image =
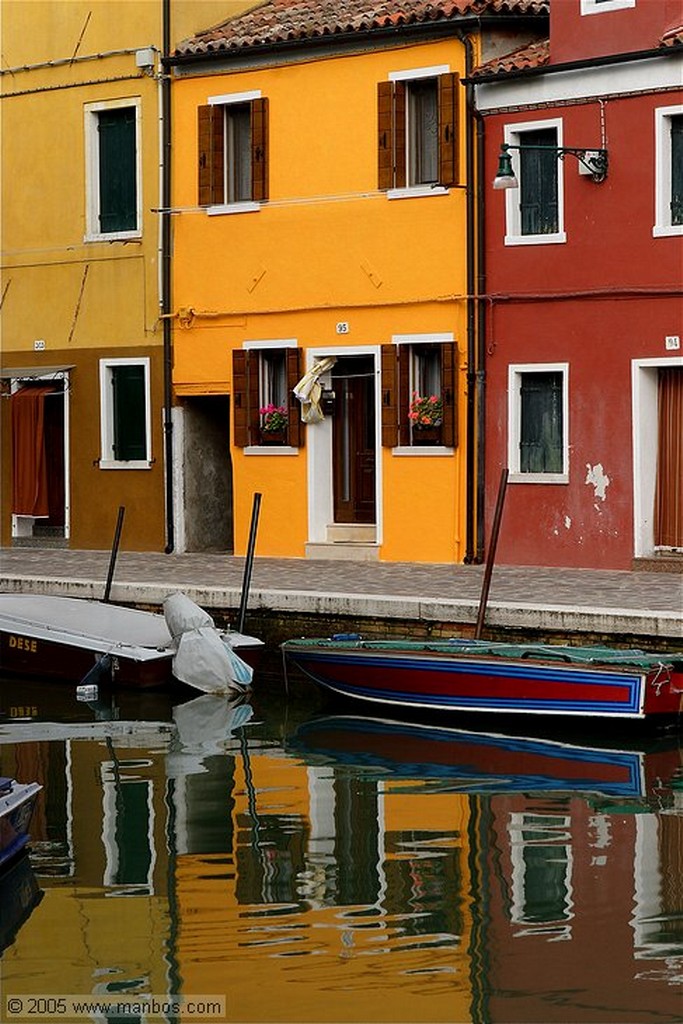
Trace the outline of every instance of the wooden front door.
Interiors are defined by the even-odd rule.
[[[334,521],[338,523],[356,523],[369,524],[375,522],[375,369],[373,356],[340,357],[332,370],[332,384],[335,394],[333,426]]]
[[[654,519],[655,533],[654,540],[656,548],[683,550],[683,368],[671,367],[659,369],[658,396],[658,448]]]

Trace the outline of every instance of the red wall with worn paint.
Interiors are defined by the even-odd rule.
[[[660,3],[649,0],[637,0],[633,7],[613,10],[603,9],[591,14],[581,14],[581,0],[552,0],[550,7],[551,43],[551,64],[562,63],[618,53],[630,53],[657,48],[660,39],[668,29],[680,27],[682,19],[680,0],[666,0]]]
[[[655,220],[655,109],[681,102],[681,92],[558,105],[486,115],[486,290],[487,294],[486,431],[487,530],[491,522],[501,468],[508,464],[508,368],[511,363],[569,363],[569,482],[564,484],[509,483],[497,553],[499,563],[630,569],[634,553],[634,490],[631,361],[681,355],[665,350],[665,336],[683,335],[681,294],[682,236],[652,237]],[[557,118],[563,119],[563,144],[598,148],[603,117],[610,163],[608,178],[601,184],[579,175],[576,159],[568,155],[558,166],[564,177],[564,220],[566,243],[505,245],[505,191],[490,191],[505,125]],[[587,477],[598,465],[609,480],[602,496]]]

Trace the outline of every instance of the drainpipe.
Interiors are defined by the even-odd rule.
[[[171,165],[171,73],[164,61],[170,57],[171,35],[170,0],[162,0],[163,44],[163,57],[161,75],[161,129],[162,135],[161,230],[162,234],[161,253],[161,298],[163,333],[163,369],[164,415],[163,421],[166,513],[166,542],[165,553],[170,554],[174,549],[174,495],[173,491],[174,477],[172,403],[172,367],[173,363],[171,309]]]
[[[475,107],[473,94],[472,113],[476,123],[477,181],[476,209],[477,255],[477,360],[476,379],[477,395],[476,414],[477,424],[476,433],[477,459],[476,482],[477,495],[476,506],[477,541],[476,560],[479,564],[484,561],[485,547],[485,506],[486,484],[485,449],[486,403],[486,302],[485,297],[486,291],[484,193],[485,143],[484,120],[479,111]]]
[[[469,565],[475,560],[474,545],[475,517],[475,470],[476,363],[475,274],[475,217],[474,168],[473,87],[469,81],[473,63],[473,47],[470,37],[463,34],[462,41],[465,48],[466,86],[466,241],[467,313],[467,380],[466,403],[466,546],[464,562]]]

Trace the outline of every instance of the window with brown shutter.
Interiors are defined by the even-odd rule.
[[[263,97],[244,102],[206,105],[198,108],[198,201],[200,206],[219,205],[249,201],[260,202],[268,199],[268,99]]]
[[[301,349],[288,347],[280,349],[262,349],[237,350],[233,352],[233,381],[234,443],[237,448],[263,444],[284,444],[295,447],[303,446],[305,433],[300,417],[300,404],[293,394],[293,389],[301,377]],[[284,415],[287,424],[283,431],[281,427],[275,431],[264,430],[268,407]]]
[[[452,186],[458,183],[458,74],[447,73],[440,76],[383,82],[378,83],[378,187],[383,190],[424,185]]]
[[[386,447],[432,444],[453,447],[457,446],[457,346],[452,343],[382,345],[382,444]],[[410,417],[411,403],[416,396],[429,398],[433,395],[440,401],[442,409],[441,421],[435,430],[428,433],[417,431]]]

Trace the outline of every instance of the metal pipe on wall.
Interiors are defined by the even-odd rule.
[[[175,545],[174,524],[174,498],[172,396],[172,355],[171,292],[172,279],[171,274],[171,144],[171,72],[162,60],[161,83],[162,114],[161,119],[162,144],[161,225],[162,238],[161,271],[161,296],[163,335],[163,380],[164,408],[163,423],[166,521],[166,553],[172,553]],[[170,0],[162,0],[163,42],[163,59],[170,57],[171,34],[171,21]]]

